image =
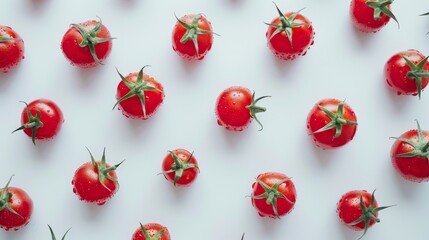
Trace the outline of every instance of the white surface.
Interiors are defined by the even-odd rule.
[[[59,237],[72,226],[67,239],[129,239],[139,223],[158,222],[168,227],[173,239],[197,240],[238,239],[246,231],[246,240],[317,239],[356,239],[362,233],[349,230],[337,220],[336,204],[342,194],[353,189],[377,189],[376,196],[380,205],[398,205],[380,213],[381,222],[369,230],[365,239],[427,239],[429,232],[427,225],[429,194],[427,183],[418,184],[406,182],[394,172],[389,156],[392,140],[388,139],[415,127],[414,119],[418,118],[423,129],[429,129],[429,94],[427,89],[419,102],[418,97],[398,97],[388,89],[383,76],[384,63],[396,52],[413,48],[428,54],[429,17],[418,17],[421,13],[429,11],[429,2],[425,0],[396,1],[392,7],[401,24],[400,31],[393,21],[376,34],[363,34],[354,30],[349,19],[349,1],[276,1],[283,12],[307,7],[302,13],[312,21],[316,32],[315,43],[306,56],[289,63],[276,59],[267,48],[265,36],[266,24],[278,14],[270,1],[223,0],[219,1],[184,0],[180,1],[96,0],[89,1],[43,0],[24,1],[2,0],[0,24],[12,26],[25,41],[25,59],[16,70],[0,75],[0,104],[2,111],[0,130],[0,186],[4,185],[11,174],[15,174],[12,185],[25,189],[34,200],[34,211],[30,224],[18,232],[0,231],[0,240],[50,239],[47,223],[51,225]],[[343,99],[355,110],[359,124],[355,139],[343,148],[324,152],[315,147],[306,133],[306,116],[315,102],[328,97]],[[68,64],[59,47],[62,36],[70,24],[93,19],[99,15],[115,38],[110,56],[103,66],[83,71]],[[145,64],[152,65],[145,71],[164,84],[166,99],[158,111],[149,121],[129,120],[112,108],[119,79],[115,66],[124,74],[137,71]],[[105,146],[108,162],[116,163],[125,158],[125,162],[117,171],[120,187],[115,197],[102,207],[81,202],[72,192],[71,179],[76,168],[90,159],[84,146],[89,146],[95,157],[100,157]],[[218,93],[231,85],[244,85],[260,95],[272,95],[261,103],[269,109],[258,116],[266,128],[260,133],[255,122],[244,133],[228,132],[216,124],[214,106]],[[293,177],[298,196],[295,208],[289,215],[279,220],[260,218],[250,202],[251,185],[257,175],[267,171],[279,171]],[[219,36],[215,36],[213,48],[202,62],[186,62],[171,49],[171,33],[175,20],[174,15],[205,12]],[[24,133],[9,134],[20,124],[21,100],[28,102],[41,97],[55,100],[63,110],[65,122],[59,135],[50,142],[37,142],[36,148]],[[160,175],[161,162],[167,151],[178,147],[193,150],[201,168],[201,175],[190,188],[175,188]]]

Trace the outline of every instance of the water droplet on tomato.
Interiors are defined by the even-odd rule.
[[[101,206],[105,204],[107,202],[103,201],[105,202],[98,202],[97,205]]]

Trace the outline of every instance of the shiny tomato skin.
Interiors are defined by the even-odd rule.
[[[24,51],[25,51],[23,39],[19,36],[17,32],[14,31],[11,27],[0,25],[0,38],[4,37],[5,38],[13,38],[17,40],[15,40],[0,42],[0,71],[5,73],[14,68],[19,64],[24,57]]]
[[[354,190],[346,193],[342,196],[337,204],[337,213],[341,222],[351,229],[358,231],[365,229],[365,223],[362,221],[357,224],[351,225],[350,224],[359,218],[362,214],[362,209],[360,205],[361,196],[365,206],[369,207],[372,194],[364,190]],[[375,199],[373,207],[376,208],[378,207],[378,203]],[[369,221],[369,227],[375,224],[374,220]],[[375,213],[374,216],[377,217],[379,213]]]
[[[105,187],[100,183],[99,179],[99,175],[98,171],[91,162],[87,162],[82,165],[75,171],[74,176],[72,182],[73,188],[73,192],[78,196],[81,201],[92,203],[96,203],[97,205],[101,205],[105,204],[107,200],[114,196],[118,189],[118,184],[106,178],[105,177],[104,182]],[[112,178],[117,179],[116,171],[111,171],[108,173]],[[96,164],[100,166],[100,162],[96,160]],[[106,163],[106,168],[110,168],[110,165]]]
[[[148,82],[151,86],[155,87],[160,91],[153,90],[149,91],[145,91],[145,98],[146,118],[143,113],[142,105],[138,96],[134,96],[128,99],[119,102],[119,109],[122,111],[123,115],[129,118],[146,120],[156,112],[159,107],[163,102],[165,96],[163,86],[154,78],[146,74],[143,74],[143,81]],[[117,90],[116,99],[118,100],[129,92],[130,90],[122,80],[117,86]],[[131,82],[135,83],[138,76],[138,72],[128,74],[125,78]]]
[[[241,131],[248,127],[252,120],[250,112],[246,107],[251,105],[252,97],[252,92],[248,89],[244,87],[238,86],[234,86],[226,89],[220,94],[217,100],[216,107],[216,111],[217,121],[219,125],[224,127],[228,130]]]
[[[331,149],[345,145],[347,143],[353,139],[357,129],[357,125],[343,125],[341,135],[335,139],[334,137],[336,129],[331,129],[323,132],[315,133],[314,132],[320,129],[330,122],[331,120],[327,114],[326,114],[318,107],[319,105],[336,114],[338,106],[341,101],[337,99],[327,98],[328,99],[323,99],[316,103],[309,113],[307,119],[307,129],[308,133],[318,147],[325,149]],[[352,109],[348,104],[344,103],[343,116],[345,119],[356,122],[357,120],[355,113]]]
[[[23,217],[22,218],[19,216],[14,214],[6,209],[0,210],[0,227],[7,231],[12,229],[13,230],[18,230],[25,226],[29,223],[33,210],[33,202],[29,195],[21,188],[13,187],[8,187],[7,190],[8,193],[12,193],[12,196],[8,203],[10,207]],[[4,191],[3,187],[0,191],[0,195]]]
[[[195,46],[192,40],[187,41],[184,44],[180,42],[181,38],[186,34],[187,30],[181,23],[177,21],[173,29],[172,36],[172,45],[173,49],[177,54],[185,59],[190,60],[201,60],[204,58],[211,48],[213,43],[213,31],[211,23],[204,15],[200,15],[198,22],[198,28],[204,30],[209,31],[209,33],[204,34],[200,34],[197,36],[198,48],[199,50],[197,55],[197,52]],[[180,20],[186,23],[191,25],[193,20],[196,15],[194,14],[189,14],[181,17]]]
[[[176,182],[176,186],[188,186],[193,183],[196,179],[200,171],[196,168],[188,168],[183,171],[183,174],[180,179]],[[165,157],[162,164],[162,168],[163,172],[170,171],[172,168],[173,163],[174,165],[174,160],[170,153],[168,153]],[[183,162],[185,162],[188,160],[192,153],[184,149],[180,148],[173,151],[178,158]],[[170,182],[174,182],[175,176],[175,172],[170,172],[172,173],[164,173],[164,177]],[[191,160],[190,158],[189,164],[193,164],[198,165],[198,164],[194,155],[192,155]]]
[[[350,13],[352,22],[356,29],[363,32],[369,33],[373,32],[374,33],[378,31],[384,27],[389,21],[391,18],[383,13],[382,12],[379,19],[374,19],[374,9],[366,5],[366,2],[372,2],[375,0],[351,0],[350,7]],[[390,5],[388,7],[390,10]]]
[[[29,103],[28,105],[31,115],[36,116],[37,111],[41,112],[40,113],[40,120],[43,124],[43,126],[38,128],[36,134],[35,139],[42,140],[49,140],[56,136],[61,129],[64,119],[63,114],[61,110],[57,104],[51,100],[47,99],[38,99]],[[29,121],[27,113],[26,107],[22,110],[21,119],[21,123],[24,124]],[[22,131],[31,138],[32,134],[32,128],[27,128]]]
[[[77,66],[83,68],[87,68],[94,67],[98,65],[91,54],[88,46],[84,47],[80,47],[79,44],[83,41],[83,37],[76,27],[71,26],[63,36],[61,44],[61,48],[65,57],[69,60],[72,65]],[[112,40],[104,42],[95,45],[95,52],[100,61],[103,62],[110,54],[112,47]],[[90,31],[96,27],[99,22],[95,20],[90,20],[79,24],[86,30]],[[103,23],[100,31],[96,35],[96,37],[101,38],[111,38],[110,32]]]
[[[411,145],[398,139],[397,139],[392,146],[391,151],[391,161],[394,168],[404,179],[414,182],[425,182],[429,181],[429,159],[422,157],[418,156],[410,157],[397,157],[396,155],[400,154],[407,153],[416,149]],[[418,132],[415,128],[414,130],[410,130],[402,134],[400,137],[401,138],[409,139],[413,141],[418,141]],[[423,130],[422,133],[425,142],[429,142],[429,131]]]
[[[251,201],[253,206],[257,209],[258,213],[261,217],[266,217],[275,218],[277,217],[273,209],[272,205],[267,204],[265,199],[258,199],[252,198]],[[270,187],[271,187],[278,182],[288,178],[285,174],[281,173],[273,172],[266,172],[258,175],[257,179],[258,179]],[[278,190],[281,193],[289,200],[293,203],[296,203],[297,195],[294,183],[289,179],[283,183],[279,185]],[[295,205],[290,203],[283,198],[277,198],[277,209],[279,217],[286,215],[292,211]],[[261,185],[257,182],[252,183],[252,196],[257,196],[263,194],[265,191]]]
[[[307,52],[309,50],[310,46],[314,44],[314,37],[315,33],[311,21],[301,14],[298,14],[295,19],[293,23],[304,24],[303,26],[299,26],[292,29],[292,45],[291,45],[286,33],[284,31],[278,34],[271,38],[271,37],[276,30],[276,28],[269,26],[266,33],[266,37],[268,42],[268,46],[274,55],[279,58],[285,60],[293,60],[299,56],[304,56]],[[281,24],[279,17],[275,17],[270,23],[276,25]],[[283,14],[287,19],[295,12],[288,12]]]
[[[164,231],[160,238],[156,240],[171,240],[170,235],[168,229],[164,226],[160,224],[156,223],[147,223],[149,224],[144,224],[143,227],[146,230],[150,237],[152,237],[158,232],[163,229],[164,229]],[[134,233],[132,237],[132,240],[146,240],[142,232],[141,227],[138,227]]]
[[[416,81],[407,77],[406,74],[411,70],[409,66],[403,57],[405,57],[416,65],[426,57],[418,51],[411,49],[412,50],[403,51],[395,54],[386,62],[384,70],[387,84],[391,90],[397,93],[397,95],[411,95],[415,96],[418,95],[418,91]],[[423,90],[427,85],[429,81],[429,78],[425,77],[427,78],[422,78],[422,82],[421,89]],[[429,64],[427,61],[423,67],[423,71],[429,71]]]

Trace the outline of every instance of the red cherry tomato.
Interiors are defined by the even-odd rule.
[[[87,151],[90,153],[91,161],[83,164],[76,170],[72,182],[73,187],[73,191],[79,198],[79,199],[86,202],[95,203],[98,205],[102,205],[113,196],[117,191],[119,187],[117,176],[115,171],[123,161],[118,164],[111,166],[106,163],[105,154],[104,150],[101,161],[96,161],[89,150]]]
[[[427,85],[429,81],[429,64],[427,61],[428,58],[416,50],[407,50],[409,51],[400,52],[394,55],[386,62],[384,70],[385,72],[386,81],[390,89],[395,92],[399,95],[411,95],[415,96],[418,95],[419,99],[423,90]]]
[[[102,24],[101,20],[98,21],[92,20],[77,24],[71,24],[71,26],[64,35],[61,43],[61,47],[65,56],[71,63],[73,65],[83,68],[87,68],[96,66],[104,61],[110,54],[112,46],[112,38],[107,28]]]
[[[188,186],[195,181],[196,177],[198,176],[199,170],[198,164],[193,154],[188,151],[180,148],[169,152],[165,157],[163,161],[162,168],[164,176],[168,181],[173,182],[175,186]]]
[[[33,101],[28,104],[26,102],[26,108],[23,109],[21,116],[21,120],[22,126],[16,129],[15,131],[23,130],[25,134],[32,138],[33,143],[35,144],[35,140],[47,140],[51,139],[57,135],[61,128],[64,121],[63,113],[56,103],[50,100],[46,99],[38,99]]]
[[[252,204],[257,210],[260,216],[265,217],[267,216],[271,218],[279,218],[291,212],[295,205],[297,196],[294,184],[285,174],[273,172],[268,172],[259,175],[256,180],[252,185],[253,191],[251,197]]]
[[[164,100],[163,85],[157,81],[152,77],[143,73],[144,66],[138,73],[132,73],[125,77],[124,77],[118,72],[122,80],[118,85],[116,97],[117,101],[113,108],[114,109],[118,104],[120,110],[122,110],[123,115],[130,118],[146,120],[155,113]]]
[[[11,28],[7,26],[0,25],[0,71],[5,73],[12,69],[16,67],[24,57],[24,42],[20,36]]]
[[[10,182],[12,178],[11,177],[5,187],[0,189],[0,227],[7,231],[11,229],[16,230],[20,229],[28,224],[32,215],[33,209],[33,203],[31,198],[25,191],[20,188],[14,187],[9,187]]]
[[[298,12],[288,12],[283,14],[280,9],[276,6],[279,16],[273,19],[270,24],[266,33],[266,37],[268,42],[268,46],[274,55],[284,60],[294,60],[298,56],[302,56],[306,54],[310,46],[314,44],[314,33],[312,22]]]
[[[172,42],[173,50],[177,52],[178,55],[186,59],[191,60],[202,60],[212,47],[213,41],[213,34],[212,27],[210,22],[204,15],[200,14],[191,14],[183,16],[179,20],[176,16],[177,21],[173,29],[172,38]]]
[[[307,118],[307,129],[309,134],[317,146],[326,149],[330,149],[342,146],[352,140],[356,132],[357,126],[357,120],[354,112],[349,105],[337,99],[323,99],[315,104],[314,106],[310,111]]]
[[[391,18],[397,22],[399,28],[399,24],[396,18],[390,9],[390,5],[395,0],[351,0],[350,7],[350,13],[352,22],[357,29],[363,32],[377,32],[387,24]]]
[[[132,237],[132,240],[171,240],[170,235],[168,229],[164,226],[161,225],[157,223],[149,223],[144,225],[140,224],[140,226],[134,233]]]

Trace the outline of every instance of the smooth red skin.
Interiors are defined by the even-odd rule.
[[[252,204],[257,210],[259,215],[263,217],[277,218],[273,210],[272,205],[266,204],[266,199],[257,199],[251,198]],[[292,181],[289,179],[278,187],[278,191],[282,193],[288,199],[295,204],[297,196],[295,187]],[[288,177],[285,174],[272,172],[260,174],[257,178],[266,184],[271,187],[276,183]],[[283,216],[291,212],[294,207],[295,206],[282,198],[277,198],[277,208],[279,216]],[[265,192],[259,183],[255,182],[252,184],[253,192],[252,196],[257,196],[262,194]]]
[[[184,170],[181,178],[176,182],[176,186],[188,186],[192,183],[194,182],[198,175],[198,169],[194,168],[189,168],[185,170]],[[163,172],[171,170],[171,166],[174,162],[174,160],[170,153],[168,153],[165,157],[162,164],[162,170]],[[187,161],[191,155],[192,154],[188,151],[184,149],[177,149],[173,151],[179,159],[183,162]],[[175,172],[171,172],[171,173],[164,174],[164,177],[169,181],[173,183],[174,183]],[[196,159],[193,155],[189,163],[192,164],[198,165]]]
[[[79,45],[83,40],[83,38],[79,31],[72,25],[64,35],[61,43],[61,47],[66,58],[70,61],[72,65],[77,66],[83,68],[88,68],[97,66],[98,64],[93,58],[91,54],[88,46],[84,47],[80,47]],[[101,43],[95,45],[95,50],[96,54],[102,63],[110,54],[112,46],[112,41],[109,41]],[[79,24],[82,26],[88,31],[92,30],[99,22],[94,20],[90,20]],[[100,38],[110,38],[111,36],[107,28],[103,24],[101,29],[96,36]]]
[[[312,24],[304,15],[298,14],[293,22],[297,23],[301,23],[305,25],[299,27],[293,28],[292,33],[292,46],[285,32],[281,32],[275,36],[270,40],[271,36],[277,29],[269,25],[266,35],[267,40],[269,49],[273,52],[273,54],[281,59],[286,60],[294,60],[298,56],[304,56],[310,47],[310,46],[314,44],[314,32]],[[276,16],[271,22],[271,24],[281,25],[280,18]],[[294,12],[283,13],[287,18],[291,16]]]
[[[373,2],[375,0],[352,0],[350,4],[350,13],[353,25],[360,31],[368,33],[372,32],[374,33],[378,31],[386,25],[390,21],[390,17],[381,12],[380,19],[374,19],[374,9],[366,5],[366,2],[369,1]],[[390,5],[388,7],[390,10]]]
[[[61,128],[64,121],[63,113],[56,103],[50,100],[46,99],[38,99],[29,103],[28,106],[30,113],[35,117],[38,110],[40,113],[40,119],[44,126],[38,128],[34,139],[43,140],[48,140],[52,138],[57,135]],[[22,112],[21,117],[21,124],[25,124],[29,121],[25,107]],[[27,128],[23,130],[25,134],[30,137],[32,136],[32,132],[31,128]]]
[[[198,21],[198,28],[205,30],[210,31],[210,33],[197,35],[197,39],[199,51],[198,50],[199,55],[197,55],[196,49],[192,40],[190,40],[183,44],[180,41],[180,40],[186,32],[188,30],[184,27],[177,21],[173,29],[172,36],[172,44],[173,50],[177,52],[178,55],[188,60],[202,60],[212,47],[213,41],[212,27],[210,21],[202,14]],[[191,25],[194,18],[196,14],[189,14],[180,18],[180,20],[186,23]]]
[[[91,162],[87,162],[78,168],[75,173],[72,182],[73,187],[73,191],[79,198],[81,200],[86,202],[95,203],[98,205],[102,205],[108,200],[117,192],[118,188],[118,184],[106,178],[104,180],[104,184],[108,189],[105,188],[100,182],[98,178],[99,176],[98,172]],[[112,178],[117,179],[115,171],[108,172]],[[106,168],[110,167],[107,163]],[[99,161],[95,162],[100,165]]]
[[[391,151],[391,158],[392,164],[396,171],[405,179],[414,182],[425,182],[429,181],[429,160],[426,158],[415,156],[417,157],[394,157],[398,154],[407,153],[414,150],[415,148],[409,144],[400,140],[396,140],[392,146]],[[409,139],[413,141],[418,141],[418,133],[416,129],[410,130],[401,135],[400,138]],[[429,131],[421,131],[424,137],[424,141],[427,142],[429,141]]]
[[[151,76],[144,74],[142,79],[161,91],[145,91],[145,99],[146,117],[144,117],[143,112],[142,105],[138,96],[132,97],[123,101],[118,104],[119,108],[126,117],[134,119],[140,119],[145,120],[152,116],[163,102],[165,96],[164,93],[163,86]],[[118,100],[129,92],[130,90],[122,80],[117,86],[117,90],[116,99]],[[125,78],[131,82],[136,82],[138,74],[138,72],[128,74]]]
[[[163,229],[165,230],[159,239],[160,240],[169,240],[171,239],[170,236],[168,229],[164,226],[161,225],[157,223],[151,223],[143,225],[143,228],[146,230],[150,237],[152,237],[158,232]],[[140,227],[138,227],[134,233],[132,237],[132,240],[146,240],[146,239],[143,234]]]
[[[0,43],[0,71],[5,73],[12,69],[16,67],[24,57],[24,42],[16,32],[11,28],[7,26],[0,25],[0,37],[5,37],[14,38],[20,40],[8,41]]]
[[[341,222],[351,229],[358,231],[365,229],[365,224],[363,221],[359,223],[354,225],[349,224],[353,222],[359,218],[362,214],[362,209],[360,205],[360,198],[362,195],[362,199],[366,207],[369,207],[371,198],[371,194],[364,190],[353,190],[355,191],[350,191],[346,193],[342,196],[337,204],[337,213]],[[374,198],[374,203],[373,207],[376,208],[378,207],[377,201]],[[374,220],[370,220],[369,227],[376,223]],[[377,217],[379,213],[374,213],[375,217]]]
[[[245,108],[251,104],[252,98],[252,92],[248,89],[244,87],[238,86],[234,86],[224,90],[219,96],[217,100],[216,105],[215,112],[216,110],[217,121],[219,125],[224,127],[228,130],[241,131],[248,127],[252,120],[249,109]]]
[[[29,195],[23,190],[19,188],[13,187],[8,187],[7,192],[12,194],[12,196],[8,203],[10,207],[23,217],[23,218],[12,213],[6,209],[0,210],[0,227],[7,231],[11,229],[18,230],[28,224],[33,212],[33,202]],[[4,191],[3,187],[0,191],[0,195]]]
[[[394,55],[386,62],[384,70],[385,72],[386,81],[390,89],[395,92],[399,95],[411,95],[415,96],[418,95],[417,85],[414,79],[407,78],[406,75],[411,69],[403,58],[403,55],[415,64],[417,64],[426,57],[417,50],[409,50],[407,51],[400,52]],[[428,84],[429,78],[422,78],[422,91]],[[425,71],[429,71],[429,64],[427,61],[422,69]]]
[[[353,139],[357,129],[357,125],[343,125],[341,134],[338,138],[333,138],[336,132],[335,128],[325,131],[318,133],[312,133],[323,127],[331,121],[328,115],[327,115],[318,107],[319,105],[325,108],[334,113],[337,113],[338,106],[341,101],[337,99],[323,99],[315,104],[313,108],[310,111],[307,118],[307,130],[309,135],[318,147],[325,149],[331,149],[342,146],[346,144]],[[343,113],[343,118],[352,121],[357,122],[356,116],[354,112],[348,104],[344,103]]]

